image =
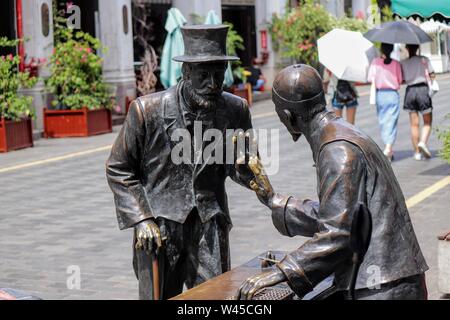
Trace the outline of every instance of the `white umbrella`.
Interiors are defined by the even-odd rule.
[[[360,32],[356,32],[339,29],[334,29],[318,39],[318,45],[319,61],[339,79],[358,82],[367,82],[367,73],[372,59],[378,56],[378,52],[371,42],[365,38]]]

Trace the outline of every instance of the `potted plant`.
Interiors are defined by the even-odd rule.
[[[247,82],[248,77],[252,74],[244,68],[240,66],[237,66],[233,71],[233,75],[236,79],[235,83],[232,88],[232,93],[242,98],[246,99],[249,105],[251,106],[252,102],[252,88],[251,84]]]
[[[442,148],[439,152],[440,157],[444,160],[448,162],[450,165],[450,125],[448,125],[448,124],[450,120],[450,113],[448,114],[447,114],[445,118],[446,124],[438,127],[435,130],[437,134],[439,139],[442,143]]]
[[[37,77],[31,77],[29,72],[19,72],[20,57],[11,55],[0,57],[0,152],[5,152],[33,146],[31,117],[33,117],[32,101],[32,97],[26,96],[19,96],[17,92],[20,87],[32,87],[37,81]],[[19,40],[9,40],[5,38],[0,38],[0,46],[7,46],[12,47],[16,46]]]
[[[24,66],[24,70],[30,74],[30,77],[37,77],[39,76],[40,68],[46,64],[47,62],[48,61],[44,58],[40,58],[30,57],[32,58],[28,61],[29,62],[25,61]]]
[[[83,137],[105,133],[112,132],[111,108],[113,107],[113,99],[102,77],[102,59],[94,52],[100,50],[106,51],[101,46],[99,40],[84,32],[66,28],[58,30],[58,40],[50,60],[50,67],[51,75],[46,81],[46,85],[49,91],[55,96],[50,108],[44,109],[44,136],[53,138],[68,137]]]
[[[247,83],[247,74],[245,70],[241,65],[241,61],[234,61],[230,63],[234,80],[234,84],[230,87],[224,89],[230,92],[245,99],[251,104],[251,96],[252,92],[251,90],[251,86],[249,87]],[[227,47],[227,53],[233,56],[237,56],[237,50],[244,50],[245,48],[243,39],[237,32],[234,28],[233,24],[226,22],[223,23],[229,26],[226,45]]]

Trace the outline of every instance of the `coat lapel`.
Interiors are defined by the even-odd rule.
[[[224,143],[225,143],[224,139],[226,135],[226,131],[229,127],[229,115],[226,114],[226,107],[222,96],[218,103],[211,128],[217,129],[222,132],[221,140],[215,140],[212,142],[208,142],[213,144],[213,150],[218,144],[222,144],[223,151],[225,152]],[[207,164],[211,157],[210,153],[206,158],[202,160],[202,165],[195,165],[194,173],[195,177],[199,175],[205,168]],[[224,159],[225,158],[226,154],[223,154]],[[204,145],[203,148],[204,151]]]
[[[170,98],[164,100],[163,105],[163,113],[162,117],[164,122],[163,127],[169,141],[172,150],[178,142],[172,140],[172,136],[175,130],[179,129],[183,129],[187,130],[179,104],[179,99],[180,85],[178,85],[176,89],[176,94],[170,96]],[[189,167],[193,170],[193,164],[189,162]]]

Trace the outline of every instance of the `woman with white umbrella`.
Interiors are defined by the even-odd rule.
[[[367,73],[370,63],[378,54],[377,50],[370,41],[363,37],[361,33],[336,28],[318,39],[318,46],[319,60],[326,68],[324,76],[324,92],[331,93],[327,88],[333,89],[331,103],[336,114],[339,116],[343,116],[343,110],[346,109],[346,117],[348,122],[354,124],[355,118],[356,108],[358,104],[357,97],[357,92],[352,83],[355,82],[365,82],[367,78]]]
[[[344,109],[346,109],[346,121],[352,124],[355,124],[356,109],[358,105],[358,95],[353,83],[346,80],[338,79],[330,70],[326,68],[324,72],[323,82],[324,84],[324,90],[325,94],[331,94],[331,104],[337,116],[343,117]]]

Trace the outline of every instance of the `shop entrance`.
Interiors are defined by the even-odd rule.
[[[222,18],[223,22],[229,22],[233,24],[234,28],[243,39],[245,48],[244,50],[238,50],[237,54],[240,58],[244,67],[248,67],[251,66],[253,58],[257,57],[256,36],[255,7],[255,6],[222,5]]]
[[[66,13],[66,17],[68,17],[67,10],[67,3],[71,3],[80,7],[81,13],[80,22],[81,26],[81,30],[88,33],[93,36],[98,38],[100,37],[99,33],[98,20],[98,0],[58,0],[57,2],[58,10],[64,10]]]
[[[2,14],[2,19],[0,19],[0,37],[5,37],[11,40],[16,39],[15,16],[15,0],[2,0],[0,3],[0,11]],[[12,54],[16,54],[16,48],[12,47],[0,47],[0,56],[5,55]]]

